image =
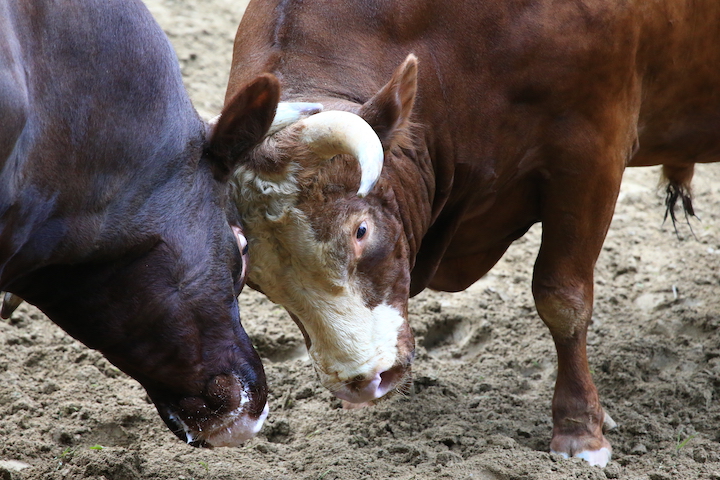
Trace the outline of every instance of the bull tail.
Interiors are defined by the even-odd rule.
[[[678,167],[674,166],[663,165],[663,179],[666,184],[666,196],[665,201],[666,211],[664,216],[663,223],[670,217],[677,237],[680,238],[677,226],[677,218],[675,208],[679,199],[683,210],[686,222],[693,236],[697,239],[690,222],[690,217],[700,218],[695,214],[692,202],[692,192],[690,184],[694,173],[694,165]]]

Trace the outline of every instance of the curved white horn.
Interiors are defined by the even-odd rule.
[[[23,299],[9,292],[5,292],[3,299],[2,305],[0,308],[0,316],[4,319],[8,319],[19,305],[22,303]]]
[[[300,139],[311,148],[314,152],[325,160],[329,159],[338,154],[350,154],[358,160],[361,168],[361,179],[358,196],[365,196],[373,187],[378,180],[382,169],[384,157],[383,147],[377,135],[367,122],[358,115],[343,111],[329,111],[316,114],[298,122],[298,126],[304,127],[300,134]]]
[[[217,124],[221,116],[221,114],[219,114],[208,120],[208,124],[212,127],[215,127]]]
[[[282,102],[278,104],[274,118],[266,136],[270,136],[285,128],[301,119],[317,113],[323,111],[323,105],[318,103],[300,102]],[[214,129],[222,115],[219,114],[208,121],[209,126]]]
[[[268,131],[267,136],[270,136],[305,117],[315,114],[323,110],[323,105],[318,103],[298,102],[279,102],[272,124]]]

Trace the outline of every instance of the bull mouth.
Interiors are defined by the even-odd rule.
[[[239,405],[231,411],[222,415],[210,413],[199,418],[190,412],[185,412],[176,405],[165,404],[162,409],[158,405],[158,410],[166,424],[179,439],[192,446],[208,448],[225,446],[229,447],[240,446],[244,442],[252,438],[260,431],[269,412],[269,404],[265,402],[261,411],[258,407],[261,405],[257,400],[247,389],[243,388],[240,392]]]
[[[241,445],[244,442],[252,438],[260,431],[269,412],[269,404],[266,403],[260,415],[255,418],[247,412],[241,407],[228,415],[229,418],[222,424],[212,429],[207,435],[204,441],[206,447],[232,447]]]
[[[259,416],[252,416],[243,405],[223,416],[221,421],[206,428],[200,427],[196,429],[190,428],[175,412],[169,411],[164,418],[165,422],[174,434],[181,440],[191,446],[204,448],[240,446],[246,441],[252,438],[260,431],[269,412],[269,406],[267,402]]]

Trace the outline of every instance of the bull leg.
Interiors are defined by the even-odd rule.
[[[622,168],[604,164],[600,172],[584,173],[585,179],[572,178],[565,182],[561,176],[554,176],[543,200],[543,229],[542,240],[533,275],[533,293],[538,313],[551,332],[556,348],[558,360],[558,372],[552,405],[553,427],[551,450],[564,455],[581,457],[593,465],[605,466],[611,457],[611,447],[602,432],[605,415],[588,368],[586,349],[586,333],[591,320],[593,300],[593,270],[611,220],[622,174]]]

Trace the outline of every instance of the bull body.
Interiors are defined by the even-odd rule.
[[[385,393],[367,386],[371,379],[392,380],[397,387],[412,357],[412,342],[407,329],[407,299],[426,288],[461,291],[486,274],[512,243],[539,221],[544,228],[531,286],[539,315],[551,331],[558,352],[558,375],[552,407],[554,427],[550,449],[604,466],[610,458],[610,445],[601,433],[605,416],[588,369],[585,338],[593,306],[593,270],[611,220],[624,167],[662,164],[672,193],[686,198],[694,163],[718,161],[720,150],[720,69],[720,4],[712,0],[594,1],[379,1],[251,1],[237,33],[227,99],[233,98],[239,86],[258,73],[272,71],[281,81],[283,102],[314,102],[326,110],[345,110],[359,115],[376,131],[384,149],[384,169],[375,187],[363,199],[356,195],[360,176],[353,160],[341,155],[321,166],[301,140],[307,127],[302,119],[275,134],[247,158],[235,178],[255,259],[248,280],[273,300],[285,306],[304,331],[314,363],[326,385],[350,401],[362,401]],[[381,305],[394,315],[375,315]]]
[[[235,445],[256,433],[266,416],[267,389],[262,365],[241,325],[236,296],[243,285],[244,263],[232,225],[238,222],[225,214],[227,173],[230,168],[220,151],[234,142],[228,136],[217,141],[193,108],[182,83],[177,60],[168,40],[142,3],[134,0],[85,1],[0,0],[0,283],[0,288],[39,307],[50,319],[86,345],[102,352],[108,360],[143,384],[163,419],[179,438],[195,445]],[[241,92],[235,112],[242,118],[248,112],[257,121],[257,110],[266,104],[270,123],[277,99],[277,84],[266,76]],[[236,128],[251,142],[261,139],[236,122]]]

